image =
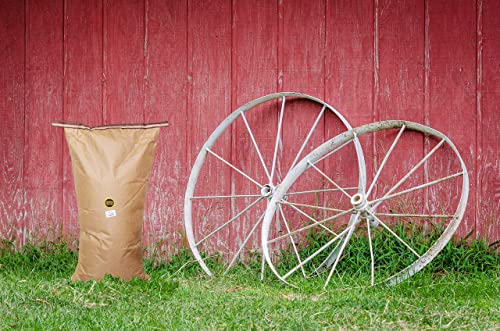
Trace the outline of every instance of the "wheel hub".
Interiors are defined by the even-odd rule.
[[[354,208],[358,211],[366,211],[366,198],[364,194],[358,193],[351,197],[350,201]]]
[[[369,220],[372,227],[374,227],[378,226],[379,222],[370,214],[374,212],[369,206],[365,195],[361,193],[358,193],[352,196],[350,201],[354,208],[359,214],[360,212],[360,219],[362,218],[367,219]]]
[[[266,198],[270,200],[276,188],[269,184],[264,184],[266,185],[263,185],[260,191],[261,196]]]

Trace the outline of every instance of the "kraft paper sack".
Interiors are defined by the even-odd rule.
[[[70,153],[79,213],[80,231],[78,264],[71,280],[100,280],[107,274],[127,280],[134,278],[150,279],[143,271],[142,236],[143,217],[148,180],[154,157],[155,148],[160,126],[166,126],[166,123],[146,126],[114,126],[90,128],[82,126],[55,123],[52,125],[63,126]]]

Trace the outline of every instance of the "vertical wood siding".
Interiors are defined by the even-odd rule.
[[[459,233],[464,234],[469,230],[476,227],[476,222],[483,222],[479,219],[474,219],[477,206],[475,193],[476,181],[475,177],[477,152],[476,147],[476,52],[476,4],[474,0],[461,0],[456,2],[457,6],[450,6],[448,1],[429,1],[428,6],[429,24],[428,28],[429,66],[428,71],[429,87],[429,106],[426,124],[450,135],[459,150],[470,174],[470,191],[467,209]],[[431,191],[430,199],[446,200],[445,196],[433,196]],[[434,169],[428,169],[431,177]],[[443,163],[440,167],[446,167]]]
[[[42,237],[44,232],[50,235],[58,234],[63,223],[62,210],[63,186],[63,152],[64,141],[61,132],[55,128],[48,125],[54,118],[63,118],[63,94],[64,77],[63,72],[64,54],[63,31],[63,3],[50,0],[26,1],[25,28],[25,40],[26,44],[25,63],[25,84],[24,159],[23,170],[24,178],[25,212],[24,229],[30,238]]]
[[[99,0],[90,1],[65,1],[64,13],[64,90],[63,99],[64,121],[70,123],[87,123],[92,126],[103,124],[103,86],[104,82],[103,63],[103,3]],[[78,213],[70,158],[68,148],[63,143],[63,197],[62,201],[63,215],[63,235],[71,239],[78,231]]]
[[[477,144],[476,157],[477,183],[476,187],[477,211],[475,220],[478,233],[489,237],[493,240],[498,240],[500,236],[500,141],[500,111],[499,107],[500,93],[500,16],[498,12],[500,5],[494,1],[478,0],[477,13],[477,19],[478,25],[476,31],[477,35],[476,45],[477,49],[476,70],[477,89],[476,94],[476,130]]]
[[[240,1],[234,0],[232,4],[232,78],[231,83],[232,101],[231,108],[234,109],[258,96],[275,92],[278,88],[279,66],[279,10],[277,1],[258,0],[254,1]],[[240,169],[247,169],[251,173],[264,177],[263,168],[252,146],[252,142],[242,121],[238,121],[231,138],[232,142],[231,161]],[[271,111],[258,111],[248,115],[248,121],[259,144],[262,155],[272,155],[274,146],[274,134],[267,129],[268,125],[276,127],[278,119],[276,113]],[[254,209],[243,216],[243,221],[231,223],[229,234],[230,241],[240,243],[245,240],[245,233],[249,232],[255,219],[259,217]],[[230,184],[233,192],[241,192],[241,194],[250,194],[254,192],[255,186],[248,181],[241,181],[241,176],[232,170]],[[237,210],[242,210],[243,201],[236,201],[231,207],[235,216]],[[250,244],[256,246],[257,236],[252,236]],[[239,144],[240,148],[235,148],[235,144]],[[266,123],[266,125],[257,125],[260,123]]]
[[[495,0],[403,0],[316,0],[250,1],[220,0],[208,2],[189,0],[166,1],[154,0],[24,0],[0,0],[0,57],[2,61],[0,80],[0,237],[21,245],[31,240],[62,235],[73,243],[78,234],[77,210],[70,161],[62,130],[49,126],[54,119],[91,125],[169,121],[172,125],[161,133],[149,188],[145,221],[145,243],[167,251],[183,245],[183,198],[187,177],[199,149],[216,125],[237,107],[259,96],[278,91],[298,91],[316,96],[335,106],[355,126],[376,120],[405,119],[429,125],[445,133],[455,142],[468,167],[471,183],[467,211],[459,231],[461,237],[471,232],[492,242],[500,239],[500,109],[500,3]],[[245,148],[234,149],[234,144],[251,146],[252,142],[245,137],[245,126],[238,126],[224,138],[232,141],[233,149],[219,152],[237,165],[246,162],[245,169],[262,170],[258,159],[239,155]],[[219,175],[199,177],[209,185],[223,185],[244,194],[254,189],[239,181],[234,173],[213,162],[208,168]],[[306,111],[293,113],[283,127],[283,136],[305,136],[313,115]],[[243,240],[243,233],[253,224],[248,216],[248,221],[234,226],[224,235],[229,243]],[[378,145],[375,137],[366,151],[368,171],[377,165]],[[262,112],[248,119],[253,123],[277,123],[276,112]],[[326,117],[321,139],[336,135],[342,127]],[[254,125],[258,139],[274,142],[274,134],[265,127]],[[430,149],[425,141],[406,142],[402,144],[421,144],[421,154],[400,164],[406,167]],[[430,208],[437,208],[432,201],[449,199],[446,195],[437,197],[429,189],[426,194]],[[420,177],[431,178],[436,169],[426,168],[419,173]],[[269,143],[261,153],[272,156],[274,143]],[[239,207],[227,205],[219,211],[224,218],[224,211]],[[293,161],[294,155],[283,157],[284,163]],[[347,165],[340,170],[351,176]]]
[[[24,181],[23,174],[24,168],[25,126],[25,73],[26,69],[25,58],[25,5],[13,0],[8,2],[4,1],[0,13],[0,38],[1,42],[0,57],[3,61],[0,78],[0,119],[1,123],[0,136],[0,218],[0,237],[5,238],[16,238],[23,241],[24,229]]]
[[[157,146],[155,167],[152,172],[147,200],[145,231],[146,242],[158,244],[158,249],[166,249],[166,242],[175,247],[179,245],[180,233],[182,226],[181,216],[183,199],[182,188],[186,185],[189,168],[187,156],[188,136],[187,106],[188,102],[188,59],[187,55],[188,45],[187,2],[154,0],[146,2],[144,18],[145,22],[145,36],[143,45],[145,54],[145,122],[159,122],[167,119],[172,124],[166,131],[161,134]]]

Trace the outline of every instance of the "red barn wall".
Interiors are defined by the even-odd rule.
[[[38,239],[62,236],[71,241],[78,236],[77,210],[70,161],[62,130],[49,126],[55,120],[93,125],[130,122],[137,123],[168,120],[172,125],[161,133],[150,184],[145,222],[147,243],[168,242],[170,248],[182,244],[184,190],[192,163],[204,141],[219,122],[240,105],[268,93],[289,90],[307,93],[323,99],[341,111],[354,126],[385,119],[405,119],[427,124],[444,132],[456,143],[468,167],[471,183],[467,212],[458,234],[473,233],[492,242],[500,239],[500,163],[499,158],[500,114],[500,3],[496,0],[406,0],[231,1],[89,0],[0,0],[0,56],[2,60],[0,82],[0,237],[21,244]],[[301,113],[290,125],[300,131]]]

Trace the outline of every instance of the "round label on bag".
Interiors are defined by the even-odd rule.
[[[104,202],[106,207],[113,207],[114,205],[114,200],[110,198],[106,198],[106,200]]]

